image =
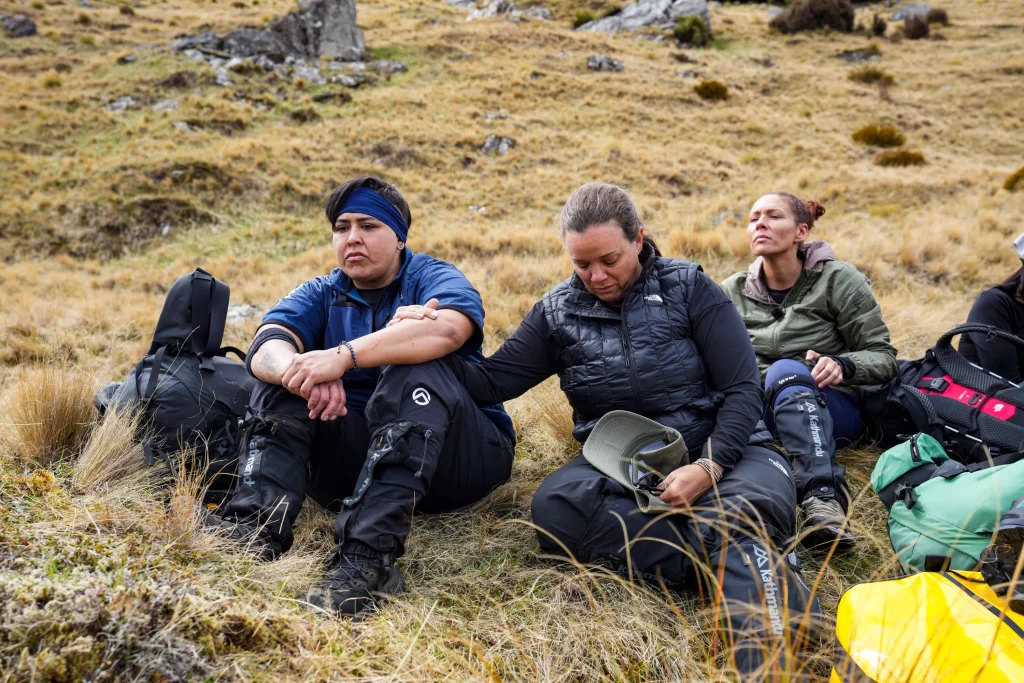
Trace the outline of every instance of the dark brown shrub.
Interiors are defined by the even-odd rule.
[[[119,9],[119,14],[126,16],[134,16],[135,13],[132,7],[128,5],[122,5]]]
[[[886,33],[888,24],[877,12],[873,17],[871,29],[872,34],[877,37],[883,37]]]
[[[1014,173],[1008,177],[1004,184],[1004,189],[1013,192],[1019,190],[1024,189],[1024,165]]]
[[[903,29],[903,33],[906,38],[911,40],[915,40],[927,38],[930,32],[928,22],[922,17],[915,15],[907,18],[904,22]]]
[[[925,160],[922,153],[905,150],[896,150],[880,153],[875,160],[875,164],[884,167],[901,167],[925,165]]]
[[[699,83],[694,86],[694,90],[703,100],[714,101],[724,101],[729,98],[728,89],[726,85],[716,80],[707,80]]]
[[[878,126],[874,125],[868,125],[862,127],[855,132],[852,137],[855,142],[867,145],[884,148],[899,147],[905,142],[905,135],[893,126],[889,125]]]
[[[878,83],[884,81],[888,85],[893,85],[895,81],[893,76],[876,67],[869,66],[865,66],[860,68],[855,69],[848,74],[848,78],[852,81],[868,85]]]
[[[925,16],[925,21],[929,24],[936,24],[944,26],[949,26],[949,20],[948,13],[943,8],[933,8],[928,10]]]
[[[852,32],[854,28],[855,15],[853,6],[850,0],[796,0],[768,24],[771,28],[786,34],[823,29],[830,29],[846,33]]]

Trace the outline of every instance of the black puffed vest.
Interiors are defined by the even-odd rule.
[[[704,362],[690,336],[689,301],[701,266],[691,262],[655,256],[652,246],[645,245],[641,254],[642,273],[617,310],[587,291],[582,281],[575,274],[543,296],[543,310],[553,338],[557,341],[561,386],[573,409],[575,439],[584,442],[601,416],[614,409],[638,413],[681,432],[691,453],[699,453],[713,430],[722,395],[708,392]]]

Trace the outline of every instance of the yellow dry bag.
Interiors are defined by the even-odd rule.
[[[1005,600],[996,595],[977,572],[950,571],[921,573],[902,578],[857,584],[845,592],[838,605],[836,633],[836,660],[830,683],[1024,683],[1024,615],[1010,611]]]

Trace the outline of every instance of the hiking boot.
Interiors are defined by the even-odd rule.
[[[376,609],[378,600],[382,595],[397,595],[404,592],[404,578],[389,556],[381,554],[358,542],[350,542],[336,549],[328,559],[329,568],[320,584],[307,592],[304,598],[309,604],[342,616],[354,617],[368,611]]]
[[[1018,562],[1024,550],[1024,496],[1014,501],[1009,511],[1002,516],[992,544],[983,551],[980,562],[980,569],[986,581],[998,595],[1006,597],[1011,610],[1024,614],[1024,573],[1023,571],[1012,591],[1008,589]]]
[[[283,553],[282,545],[273,536],[265,526],[235,521],[210,512],[205,512],[202,519],[203,525],[209,529],[217,530],[226,538],[238,546],[253,553],[260,560],[269,562],[274,560]]]
[[[856,537],[847,529],[847,515],[839,501],[834,499],[810,496],[803,501],[802,508],[804,518],[801,530],[802,536],[802,543],[806,548],[836,545],[838,550],[845,550],[850,548],[856,543]]]

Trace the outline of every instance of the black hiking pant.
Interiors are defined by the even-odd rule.
[[[715,585],[721,575],[720,603],[727,638],[738,670],[750,673],[764,665],[767,648],[785,634],[792,642],[807,611],[812,634],[821,616],[820,607],[800,576],[795,555],[783,558],[778,550],[792,539],[796,525],[796,492],[787,458],[762,445],[749,445],[737,466],[727,473],[717,487],[704,494],[692,508],[692,514],[653,515],[640,512],[633,493],[579,457],[554,472],[541,485],[532,501],[532,513],[542,550],[562,557],[568,553],[579,562],[608,566],[624,574],[631,567],[633,575],[670,588],[698,588],[706,597],[718,595]]]
[[[403,553],[414,509],[423,512],[447,512],[477,501],[509,479],[515,446],[475,404],[444,363],[434,361],[412,366],[388,366],[363,412],[353,412],[329,422],[308,419],[307,401],[278,385],[259,382],[250,399],[250,420],[238,470],[238,488],[223,512],[226,518],[259,525],[269,532],[276,550],[284,553],[293,543],[292,527],[307,494],[330,510],[339,512],[333,531],[338,542],[357,541],[393,559]]]

